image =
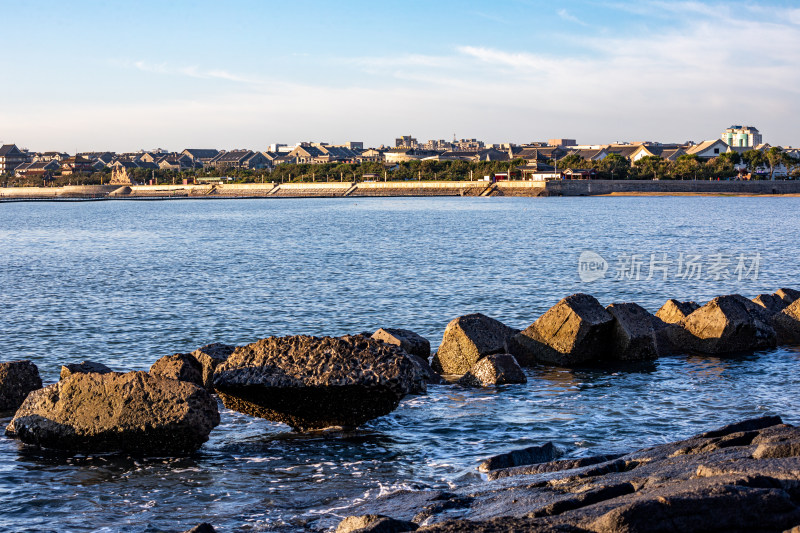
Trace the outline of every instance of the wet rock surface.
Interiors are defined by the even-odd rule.
[[[76,373],[98,373],[103,374],[113,372],[110,368],[101,363],[92,361],[82,361],[84,362],[62,365],[60,373],[60,379],[64,379],[69,376]]]
[[[405,351],[409,354],[423,359],[427,362],[431,354],[430,343],[427,339],[416,333],[410,330],[394,328],[379,328],[372,336],[372,338],[378,340],[401,347]]]
[[[0,363],[0,413],[6,413],[15,411],[23,402],[29,393],[42,387],[42,382],[36,365],[30,361],[25,360],[21,361],[16,361]]]
[[[513,337],[517,331],[494,319],[479,313],[460,316],[452,321],[446,326],[442,342],[434,358],[432,365],[433,369],[439,373],[464,375],[476,363],[483,357],[490,354],[507,353]]]
[[[473,531],[490,532],[499,531],[651,532],[759,531],[779,533],[796,526],[800,519],[800,429],[781,423],[780,418],[771,416],[736,423],[686,439],[617,456],[565,460],[495,471],[510,474],[450,492],[432,491],[403,491],[353,506],[348,512],[367,514],[374,512],[400,520],[411,520],[420,525],[419,531]]]
[[[780,312],[773,315],[770,319],[770,323],[776,331],[778,344],[800,344],[800,300],[799,298]]]
[[[529,327],[514,337],[513,352],[522,366],[539,362],[569,367],[607,358],[610,354],[613,318],[593,296],[579,293],[564,298],[544,314]]]
[[[478,467],[479,472],[487,472],[524,465],[530,465],[551,462],[558,457],[562,452],[549,442],[539,446],[534,446],[497,455],[489,458],[482,462]]]
[[[343,519],[339,524],[335,533],[398,533],[411,531],[415,531],[419,526],[413,522],[397,520],[387,516],[379,515],[363,515],[361,516],[350,516]]]
[[[238,348],[215,372],[214,387],[226,406],[231,409],[270,420],[285,423],[298,430],[309,430],[335,426],[356,427],[369,420],[389,413],[396,408],[402,398],[412,390],[417,371],[409,357],[401,348],[359,335],[339,337],[314,337],[306,336],[272,337]]]
[[[481,359],[458,381],[461,385],[477,387],[481,387],[494,385],[515,384],[520,384],[527,383],[527,379],[524,372],[512,354],[492,354]]]
[[[800,291],[795,289],[789,288],[781,288],[775,292],[775,295],[783,300],[783,301],[787,306],[799,299],[800,299]]]
[[[187,382],[157,377],[144,372],[73,374],[55,384],[30,393],[6,429],[6,434],[25,443],[48,448],[78,452],[124,452],[148,455],[183,455],[193,452],[207,440],[210,432],[220,421],[216,401],[202,388]]]

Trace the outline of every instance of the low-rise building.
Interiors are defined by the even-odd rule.
[[[19,165],[28,162],[28,155],[13,144],[9,144],[0,146],[0,174],[12,173]]]
[[[750,126],[732,125],[721,134],[721,140],[731,147],[755,147],[763,143],[761,134],[756,127]]]
[[[94,167],[92,165],[92,161],[80,155],[77,155],[61,161],[61,173],[65,176],[71,175],[75,173],[90,173],[94,171]]]

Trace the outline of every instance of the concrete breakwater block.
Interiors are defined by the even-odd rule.
[[[481,359],[459,380],[459,384],[467,386],[480,387],[495,385],[514,384],[520,384],[527,383],[527,378],[512,354],[490,354]]]
[[[36,390],[29,394],[6,429],[6,434],[28,444],[49,448],[83,453],[96,452],[121,452],[149,455],[185,455],[193,452],[207,440],[211,430],[220,422],[217,403],[206,390],[191,383],[152,376],[145,372],[122,373],[75,373],[55,384]]]
[[[499,353],[508,353],[514,337],[517,331],[494,319],[479,313],[475,313],[458,317],[450,322],[446,327],[441,344],[433,360],[432,366],[435,371],[444,374],[456,374],[463,375],[484,356]]]
[[[404,396],[411,392],[418,372],[410,357],[398,347],[360,335],[337,337],[316,337],[306,336],[270,337],[236,349],[226,361],[217,367],[214,376],[214,387],[227,408],[286,424],[297,430],[312,430],[335,426],[355,427],[394,410]]]
[[[612,338],[614,318],[593,296],[579,293],[564,298],[523,331],[514,337],[512,352],[523,365],[541,362],[564,366],[572,366],[607,358],[611,355]]]

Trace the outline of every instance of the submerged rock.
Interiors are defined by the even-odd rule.
[[[689,335],[684,338],[690,350],[704,353],[719,354],[750,351],[767,348],[775,347],[777,343],[776,332],[769,323],[769,317],[763,308],[740,295],[729,295],[715,298],[689,315],[681,324]]]
[[[610,355],[613,318],[593,296],[579,293],[564,298],[526,329],[514,337],[514,348],[512,352],[523,365],[538,361],[564,366],[572,366],[606,358]]]
[[[613,318],[612,343],[613,341],[612,357],[617,360],[632,361],[650,360],[658,357],[658,350],[653,315],[637,304],[633,303],[610,304],[606,309]]]
[[[216,531],[212,525],[208,523],[202,523],[188,530],[183,533],[216,533]]]
[[[36,365],[30,361],[26,360],[5,362],[0,363],[0,413],[12,412],[18,409],[30,392],[34,391],[42,387],[42,382]]]
[[[437,372],[445,374],[464,374],[484,356],[499,353],[507,353],[513,338],[517,331],[498,321],[480,313],[461,316],[451,321],[447,326],[444,333],[442,342],[434,358],[432,366]]]
[[[295,430],[308,430],[336,426],[354,427],[395,410],[402,398],[412,390],[417,371],[409,356],[401,348],[362,336],[327,337],[292,336],[263,339],[249,345],[240,347],[215,371],[214,386],[226,407],[244,413],[289,425]]]
[[[213,390],[213,375],[218,365],[224,362],[235,350],[236,346],[219,343],[214,343],[203,346],[190,354],[202,365],[202,381],[206,389]]]
[[[83,361],[83,362],[64,365],[61,367],[60,376],[62,380],[71,375],[77,373],[98,373],[103,374],[113,372],[110,368],[103,364],[98,362],[88,361]]]
[[[687,316],[700,307],[695,301],[679,301],[674,299],[670,299],[656,312],[655,316],[668,324],[673,324],[678,323],[685,319]]]
[[[151,375],[193,383],[199,386],[203,387],[203,366],[190,354],[178,353],[171,355],[165,356],[156,361],[151,367],[149,371]]]
[[[216,401],[202,388],[187,382],[153,376],[145,372],[73,374],[55,384],[35,391],[28,396],[6,429],[6,434],[19,439],[25,443],[43,447],[78,452],[122,452],[150,455],[183,455],[193,452],[207,440],[210,432],[220,421]]]
[[[427,339],[410,330],[391,328],[379,328],[372,336],[372,338],[378,340],[401,347],[405,351],[409,354],[423,359],[427,362],[431,354],[430,343]]]
[[[468,386],[480,387],[493,385],[514,384],[518,384],[527,383],[527,379],[522,369],[512,354],[491,354],[478,361],[459,381],[460,384]]]

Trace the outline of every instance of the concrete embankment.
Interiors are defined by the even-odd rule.
[[[638,195],[800,195],[800,181],[662,181],[640,180],[556,180],[552,181],[504,181],[493,184],[481,181],[442,181],[374,182],[352,183],[348,182],[274,183],[125,186],[116,185],[86,186],[0,188],[0,200],[25,200],[159,198],[204,198],[305,197],[355,197],[436,196],[551,196]]]

